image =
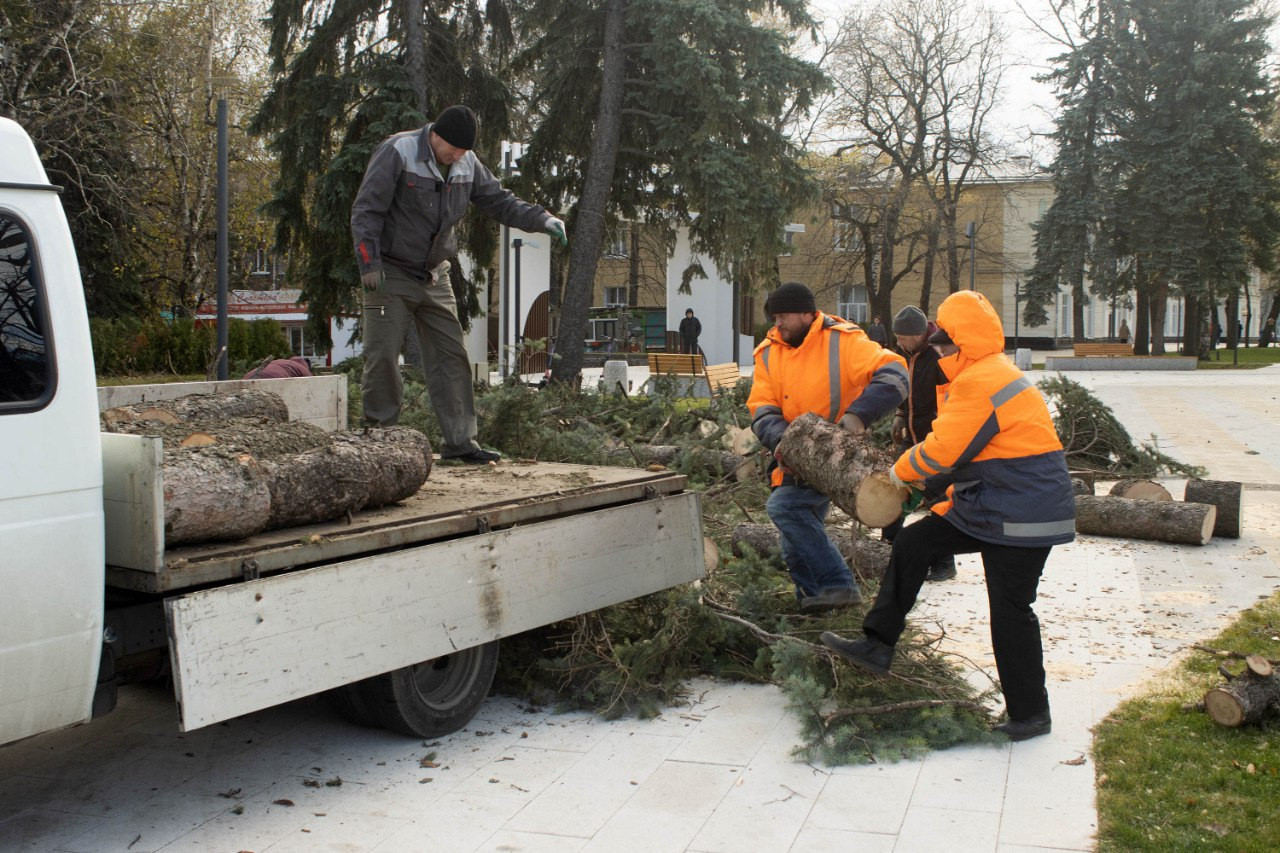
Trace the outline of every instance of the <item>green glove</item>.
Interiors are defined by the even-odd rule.
[[[919,508],[923,501],[923,492],[916,489],[910,489],[907,497],[902,503],[902,510],[904,515],[908,514]]]
[[[546,224],[545,230],[562,248],[567,246],[568,242],[566,234],[564,222],[556,217],[552,216]]]

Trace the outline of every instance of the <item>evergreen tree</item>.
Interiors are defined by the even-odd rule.
[[[270,11],[272,86],[254,118],[252,130],[267,137],[281,167],[267,211],[277,219],[276,246],[305,260],[291,271],[301,279],[302,297],[308,304],[313,341],[329,344],[329,316],[359,313],[359,285],[349,228],[350,209],[371,153],[386,136],[423,125],[449,104],[467,103],[482,119],[476,154],[496,171],[498,148],[509,127],[512,97],[496,68],[513,46],[509,2],[500,0],[273,0]],[[456,263],[451,271],[464,321],[480,311],[477,293],[497,243],[496,227],[470,214],[459,245],[477,262],[474,279],[467,281]]]
[[[532,97],[541,119],[520,162],[523,184],[540,188],[539,198],[570,209],[572,238],[553,378],[571,382],[580,372],[589,303],[606,227],[619,216],[688,227],[693,251],[750,289],[769,276],[791,210],[810,195],[808,178],[782,128],[788,110],[804,109],[824,79],[817,67],[788,55],[788,34],[764,22],[766,13],[776,13],[786,26],[801,29],[812,25],[801,0],[533,0],[528,10],[530,44],[517,63],[536,82]],[[702,270],[697,261],[682,274],[685,289]]]

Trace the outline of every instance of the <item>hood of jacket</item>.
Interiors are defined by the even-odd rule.
[[[940,359],[939,365],[949,379],[953,379],[970,364],[992,355],[1004,352],[1005,342],[1002,324],[998,315],[987,298],[977,291],[959,291],[947,297],[938,309],[937,326],[944,330],[959,349],[958,353]]]

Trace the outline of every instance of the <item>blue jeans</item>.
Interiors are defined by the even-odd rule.
[[[805,486],[783,485],[773,490],[766,504],[767,513],[780,532],[782,555],[797,589],[798,597],[813,596],[828,590],[853,588],[855,584],[852,573],[834,544],[827,535],[824,524],[831,502],[818,491]]]

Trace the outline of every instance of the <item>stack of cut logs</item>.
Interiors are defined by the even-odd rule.
[[[416,493],[427,479],[432,465],[431,445],[421,432],[405,428],[372,429],[361,433],[328,433],[310,424],[288,421],[288,409],[281,396],[266,390],[255,389],[217,395],[194,395],[171,401],[111,409],[100,414],[103,431],[157,436],[163,440],[165,539],[168,546],[204,541],[241,539],[264,530],[315,523],[340,518],[360,510],[403,500]]]
[[[1241,530],[1242,485],[1237,482],[1191,479],[1186,486],[1183,502],[1174,501],[1166,488],[1151,480],[1126,479],[1115,484],[1107,496],[1095,496],[1094,472],[1071,472],[1076,495],[1076,528],[1078,533],[1185,544],[1205,545],[1212,536],[1238,538]],[[867,527],[883,527],[900,517],[905,493],[891,484],[884,473],[894,459],[817,415],[808,414],[791,422],[778,447],[780,456],[796,478],[828,496],[835,505]],[[841,550],[857,574],[864,579],[880,578],[888,566],[889,544],[855,535],[853,541]],[[747,545],[760,554],[767,554],[777,547],[777,532],[771,525],[745,524],[737,526],[732,537],[735,554]]]

